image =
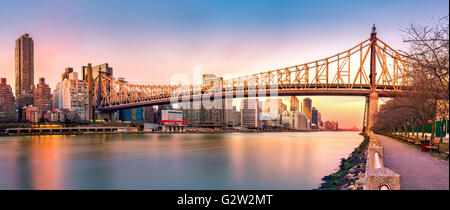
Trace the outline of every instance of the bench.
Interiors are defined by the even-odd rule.
[[[410,143],[415,143],[415,139],[413,138],[407,138],[406,141]]]
[[[404,136],[399,136],[398,138],[403,141],[410,143],[414,143],[415,141],[413,138]]]
[[[440,143],[439,139],[434,139],[436,140],[431,141],[429,146],[425,146],[425,148],[430,149],[431,153],[435,152],[435,153],[439,154],[439,143]]]
[[[417,145],[421,145],[421,142],[419,141],[415,141],[414,144]]]

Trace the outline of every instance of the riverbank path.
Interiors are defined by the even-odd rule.
[[[406,144],[382,135],[376,135],[379,141],[381,146],[384,147],[384,166],[400,174],[401,176],[401,190],[449,190],[449,163],[438,159],[426,153],[421,152],[418,149],[411,145]]]

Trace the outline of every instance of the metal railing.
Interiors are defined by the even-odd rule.
[[[400,175],[389,169],[384,166],[384,148],[380,146],[379,142],[373,132],[370,132],[369,135],[370,140],[368,148],[367,160],[366,169],[365,181],[364,190],[400,190]]]

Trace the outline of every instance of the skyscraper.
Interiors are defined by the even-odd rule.
[[[311,122],[312,119],[312,100],[309,98],[305,98],[303,101],[303,111]]]
[[[296,96],[292,96],[290,102],[290,111],[299,111],[299,101]]]
[[[15,89],[16,97],[18,97],[21,93],[31,89],[34,84],[34,42],[32,38],[29,34],[25,34],[16,39],[15,54]]]
[[[311,123],[317,127],[319,127],[318,120],[318,111],[314,106],[312,109],[312,116]]]

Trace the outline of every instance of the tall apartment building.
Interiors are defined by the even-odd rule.
[[[299,101],[296,96],[292,96],[290,100],[290,111],[300,111],[299,106],[300,108],[300,104]]]
[[[56,87],[53,98],[59,102],[54,102],[55,108],[60,109],[66,109],[78,115],[77,119],[79,119],[82,121],[89,121],[88,108],[88,83],[82,80],[78,80],[78,73],[68,70],[68,67],[62,77],[63,79]]]
[[[302,110],[306,115],[311,122],[312,118],[312,100],[309,98],[305,98],[303,101],[303,108]]]
[[[316,126],[319,127],[318,115],[318,111],[314,106],[312,109],[312,116],[311,123]]]
[[[157,122],[156,118],[155,117],[155,111],[153,107],[154,106],[151,106],[147,107],[143,107],[143,119],[145,123],[151,123],[156,124]]]
[[[1,78],[0,89],[0,122],[9,122],[14,121],[16,120],[15,111],[14,98],[11,86],[7,84],[6,78]]]
[[[52,95],[51,90],[48,84],[45,84],[45,78],[40,78],[38,83],[34,91],[34,106],[39,108],[39,110],[43,113],[45,113],[52,108]]]
[[[250,99],[246,98],[241,101],[241,110],[240,108],[241,114],[241,125],[242,127],[253,128],[259,128],[262,126],[260,116],[261,111],[262,113],[262,106],[260,102],[256,99]]]
[[[187,104],[182,108],[183,112],[183,119],[188,122],[190,126],[195,127],[199,127],[201,124],[201,112],[202,110],[201,105],[201,101],[197,101],[193,102],[189,102],[189,104]]]
[[[32,38],[29,34],[25,34],[17,38],[15,42],[15,87],[16,97],[23,92],[30,90],[34,83],[34,42]]]

